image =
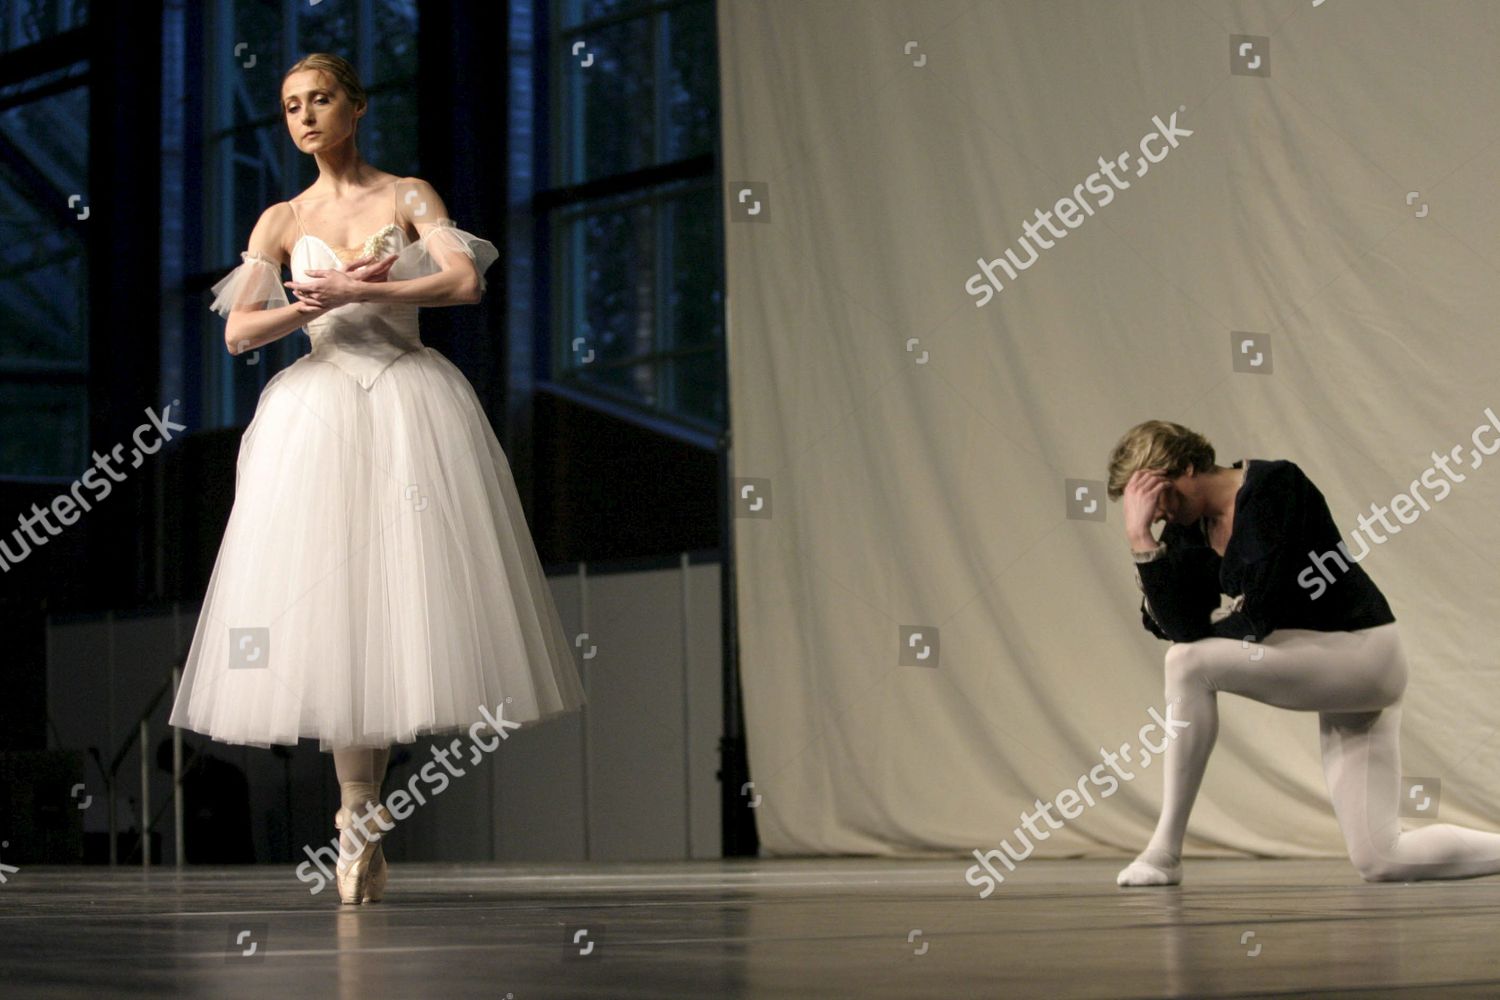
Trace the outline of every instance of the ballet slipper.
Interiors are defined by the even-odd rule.
[[[1181,884],[1182,870],[1179,858],[1164,851],[1148,848],[1117,875],[1117,886],[1164,886]]]

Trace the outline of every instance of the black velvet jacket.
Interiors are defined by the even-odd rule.
[[[1259,641],[1279,627],[1348,632],[1396,621],[1386,599],[1360,565],[1349,559],[1324,497],[1296,464],[1288,460],[1251,460],[1236,498],[1231,535],[1222,558],[1208,544],[1202,521],[1190,526],[1168,523],[1161,534],[1168,549],[1159,559],[1136,566],[1143,594],[1142,617],[1144,628],[1163,639],[1182,642],[1213,636]],[[1221,605],[1221,594],[1242,598],[1237,609],[1216,623],[1209,614]],[[1322,570],[1313,560],[1321,555]]]

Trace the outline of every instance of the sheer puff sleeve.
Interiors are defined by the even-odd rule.
[[[479,285],[481,293],[486,289],[485,272],[500,255],[491,242],[459,228],[452,219],[438,219],[417,242],[411,244],[402,250],[389,272],[390,280],[407,280],[441,272],[445,263],[456,263],[461,257],[471,261],[479,277]]]
[[[241,253],[242,262],[211,288],[215,296],[209,308],[227,318],[232,310],[255,310],[275,308],[290,305],[282,280],[280,266],[263,253],[248,250]]]

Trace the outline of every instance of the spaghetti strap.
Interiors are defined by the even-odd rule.
[[[302,224],[293,201],[288,200],[286,204],[290,207],[297,222],[304,235],[309,235]]]

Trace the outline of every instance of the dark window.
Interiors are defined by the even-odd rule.
[[[90,209],[87,189],[89,89],[86,83],[87,63],[53,45],[45,54],[27,47],[85,25],[87,4],[10,1],[0,5],[0,48],[9,64],[37,67],[28,77],[0,84],[0,141],[7,153],[0,157],[0,476],[70,478],[88,465],[88,272],[84,234]]]
[[[5,0],[0,6],[0,51],[14,51],[77,28],[85,27],[88,22],[89,3],[84,0]]]
[[[552,7],[545,90],[550,93],[549,121],[550,178],[532,197],[548,234],[551,332],[547,371],[553,382],[703,431],[716,432],[724,424],[722,235],[716,141],[718,129],[718,76],[714,8],[712,2],[651,2],[647,0],[555,0]],[[517,101],[533,93],[517,83]],[[517,153],[531,149],[516,135]]]

